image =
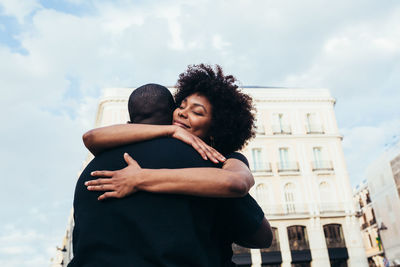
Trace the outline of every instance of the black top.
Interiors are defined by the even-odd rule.
[[[104,152],[91,161],[82,173],[76,185],[74,203],[74,213],[75,225],[73,233],[73,246],[74,258],[68,266],[137,266],[141,267],[154,266],[221,266],[226,263],[232,252],[228,250],[228,244],[235,235],[235,231],[255,231],[261,222],[257,216],[244,220],[235,213],[239,210],[245,210],[234,202],[246,203],[235,199],[218,199],[166,194],[155,194],[144,192],[139,192],[122,199],[108,199],[104,201],[98,201],[97,197],[102,193],[87,190],[84,182],[94,179],[89,174],[95,170],[115,170],[127,167],[123,157],[123,152],[128,152],[139,164],[143,168],[168,168],[211,167],[216,166],[209,161],[204,161],[197,152],[187,145],[177,140],[169,138],[161,138],[139,143],[123,146]],[[221,231],[227,224],[232,224],[228,231]],[[226,215],[216,216],[223,211]],[[221,242],[222,238],[226,238],[226,242]],[[248,224],[248,220],[256,223]],[[233,217],[237,218],[232,222]]]
[[[223,261],[222,266],[227,267],[236,266],[232,261],[232,243],[245,239],[246,237],[255,233],[260,226],[264,217],[264,213],[261,208],[254,199],[248,194],[241,198],[231,198],[219,199],[220,204],[218,206],[218,217],[217,221],[219,230],[220,253]],[[246,157],[239,153],[235,152],[225,158],[234,158],[240,160],[249,166]]]

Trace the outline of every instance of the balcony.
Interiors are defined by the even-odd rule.
[[[278,172],[282,173],[285,172],[300,172],[298,162],[294,161],[292,162],[279,162],[277,165]]]
[[[260,175],[267,173],[272,173],[271,163],[269,162],[258,162],[254,164],[251,170],[253,174]]]
[[[344,213],[345,209],[344,208],[344,203],[342,202],[329,202],[327,203],[322,203],[319,205],[319,209],[321,214],[334,213]]]
[[[307,134],[324,134],[324,132],[323,128],[321,124],[308,124],[305,126]]]
[[[290,134],[292,133],[290,125],[272,125],[272,131],[274,135],[285,134]]]
[[[265,127],[262,125],[257,124],[256,127],[256,133],[262,135],[266,134],[265,133]]]
[[[297,215],[302,216],[306,215],[309,215],[310,211],[309,206],[307,203],[297,203],[277,204],[273,205],[261,202],[260,205],[267,217],[268,216],[276,216]]]
[[[362,230],[366,229],[369,225],[368,222],[366,222],[362,224],[361,227]]]
[[[375,224],[376,224],[376,219],[374,218],[370,220],[369,223],[371,226]]]
[[[312,170],[315,171],[333,171],[334,169],[332,163],[332,161],[314,161],[310,164],[312,164]]]

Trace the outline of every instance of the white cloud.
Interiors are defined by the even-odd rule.
[[[4,15],[12,16],[16,17],[16,18],[20,24],[23,24],[24,22],[25,17],[31,14],[32,12],[41,7],[41,6],[37,0],[22,0],[24,1],[18,0],[0,0],[0,5],[2,6]]]

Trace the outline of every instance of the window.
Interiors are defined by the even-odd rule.
[[[284,188],[285,202],[286,213],[294,213],[296,212],[295,201],[295,185],[291,183],[287,183]]]
[[[322,148],[320,147],[314,147],[313,150],[314,159],[316,167],[319,167],[320,168],[322,164]]]
[[[288,122],[287,121],[287,116],[282,113],[277,113],[273,114],[273,126],[272,124],[273,130],[273,134],[291,134],[291,128]]]
[[[256,125],[256,133],[259,134],[265,134],[265,128],[262,122],[257,119],[255,123]]]
[[[326,244],[328,248],[342,248],[346,247],[344,238],[341,225],[339,224],[328,224],[323,226]]]
[[[306,228],[305,226],[301,226],[297,225],[295,226],[291,226],[287,228],[290,250],[294,251],[303,250],[309,250],[308,238]]]
[[[262,171],[263,169],[263,163],[261,149],[259,148],[255,148],[253,149],[252,150],[253,167],[253,171]]]
[[[280,165],[280,169],[283,170],[289,169],[289,152],[288,148],[279,148],[279,153]]]
[[[323,151],[322,147],[313,147],[313,156],[314,160],[312,164],[313,170],[313,171],[320,170],[333,170],[333,167],[331,161],[324,160],[325,157]]]
[[[279,239],[278,228],[273,227],[271,228],[273,235],[273,239],[270,247],[268,248],[260,249],[261,252],[265,252],[280,251],[280,246]]]
[[[324,133],[322,127],[322,126],[317,117],[316,113],[307,113],[306,116],[306,130],[307,134],[320,134]]]
[[[259,202],[262,206],[266,204],[270,204],[268,203],[267,194],[267,189],[265,185],[266,184],[260,183],[262,184],[257,185],[256,190],[256,197]]]
[[[279,158],[280,162],[278,164],[278,171],[282,172],[283,171],[287,171],[298,172],[299,170],[298,163],[295,161],[290,161],[290,157],[289,148],[283,147],[285,148],[279,148]]]

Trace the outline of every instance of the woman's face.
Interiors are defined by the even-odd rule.
[[[210,103],[206,97],[202,95],[198,94],[192,94],[184,99],[181,103],[179,107],[174,111],[173,116],[173,124],[181,127],[185,129],[204,140],[208,137],[208,132],[211,125],[212,115],[212,107]]]

